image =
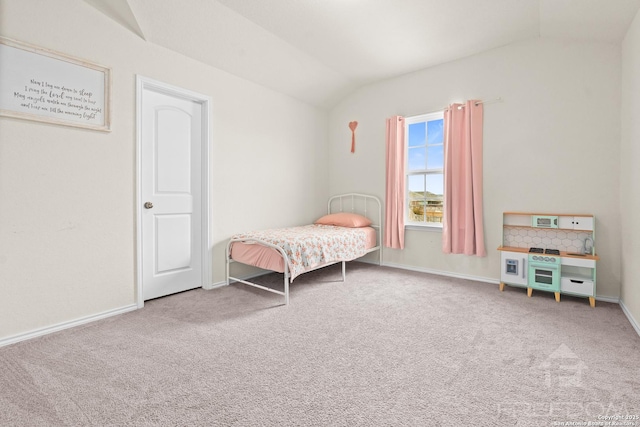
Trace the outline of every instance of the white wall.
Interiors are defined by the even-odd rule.
[[[502,211],[534,211],[568,213],[592,213],[597,217],[597,250],[601,258],[597,271],[598,295],[617,298],[620,292],[619,201],[620,119],[620,48],[614,45],[578,43],[536,39],[505,47],[368,86],[349,96],[330,112],[330,192],[355,190],[384,196],[384,150],[385,118],[395,114],[412,115],[436,110],[454,101],[503,98],[504,102],[485,105],[484,121],[484,209],[486,244],[488,256],[484,258],[441,254],[441,233],[409,230],[406,234],[405,251],[385,249],[384,261],[391,264],[496,280],[499,276],[499,254],[496,248],[501,245]],[[347,125],[352,120],[358,121],[356,154],[349,153],[350,134]]]
[[[112,132],[104,133],[0,117],[0,339],[134,304],[135,298],[135,75],[140,74],[213,97],[211,156],[212,237],[213,283],[222,282],[224,243],[232,233],[249,229],[307,223],[324,212],[327,195],[345,191],[361,191],[384,197],[384,119],[394,114],[411,115],[433,110],[456,100],[504,98],[504,102],[485,106],[485,226],[488,258],[441,255],[439,233],[408,231],[406,251],[385,250],[385,262],[478,277],[498,279],[501,212],[505,210],[534,210],[594,213],[597,217],[597,248],[602,259],[598,267],[598,295],[617,297],[620,293],[622,255],[622,299],[636,319],[640,319],[640,292],[634,284],[640,272],[637,262],[640,229],[633,220],[640,207],[638,172],[640,127],[632,118],[640,114],[638,99],[640,84],[640,22],[637,16],[621,50],[617,46],[536,40],[506,47],[362,88],[327,113],[144,41],[80,0],[0,0],[0,35],[36,44],[112,67]],[[356,154],[350,154],[350,120],[359,120]],[[622,151],[620,147],[621,58],[622,62]],[[623,198],[619,197],[620,178]]]
[[[224,281],[224,243],[232,233],[250,229],[307,223],[324,213],[328,194],[327,113],[288,97],[146,42],[82,1],[72,0],[0,0],[0,35],[45,47],[112,67],[112,132],[106,133],[0,117],[0,340],[17,335],[135,304],[135,162],[135,75],[139,74],[212,96],[211,182],[213,283]]]
[[[637,281],[640,276],[640,223],[637,216],[640,211],[640,147],[640,88],[640,12],[638,12],[622,44],[622,133],[620,179],[621,183],[621,222],[623,232],[621,236],[622,272],[622,280],[621,301],[635,319],[636,323],[640,325],[640,288]]]

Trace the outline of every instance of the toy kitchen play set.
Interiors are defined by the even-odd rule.
[[[595,219],[593,215],[551,214],[504,212],[503,217],[503,245],[497,249],[501,252],[501,269],[500,290],[503,291],[505,285],[527,288],[527,294],[530,298],[534,289],[554,293],[556,302],[560,302],[560,294],[588,297],[591,308],[595,306],[596,284],[596,263],[599,259],[595,250]]]

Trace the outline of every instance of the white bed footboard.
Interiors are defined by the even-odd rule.
[[[288,305],[289,301],[289,279],[290,275],[288,266],[289,262],[288,257],[284,250],[280,247],[267,242],[263,242],[254,240],[234,239],[230,239],[226,248],[226,284],[229,285],[232,280],[242,283],[264,290],[281,295],[285,296],[285,305]],[[230,276],[230,263],[235,261],[231,259],[231,247],[234,242],[253,243],[273,248],[279,252],[283,258],[284,262],[284,292],[270,288],[251,282],[238,278]]]

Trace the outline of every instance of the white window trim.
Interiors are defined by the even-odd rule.
[[[443,224],[436,222],[415,222],[409,220],[409,213],[407,208],[409,204],[408,175],[409,176],[413,174],[417,175],[428,174],[444,174],[444,168],[441,170],[428,169],[417,171],[412,171],[410,174],[408,165],[409,159],[408,153],[409,147],[407,141],[409,134],[409,125],[422,122],[427,122],[431,120],[444,118],[444,111],[441,112],[430,113],[409,117],[405,117],[405,140],[404,142],[407,153],[405,161],[405,178],[407,181],[407,187],[405,190],[405,210],[404,208],[405,226],[405,230],[414,230],[438,232],[442,232]]]

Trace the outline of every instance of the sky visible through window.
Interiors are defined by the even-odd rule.
[[[424,171],[443,168],[443,119],[437,119],[424,122],[409,124],[408,135],[408,167],[409,171]],[[426,185],[426,190],[437,195],[441,195],[443,190],[443,174],[428,174],[425,181],[425,175],[420,175],[410,176],[408,181],[409,191],[420,192],[424,192]]]

